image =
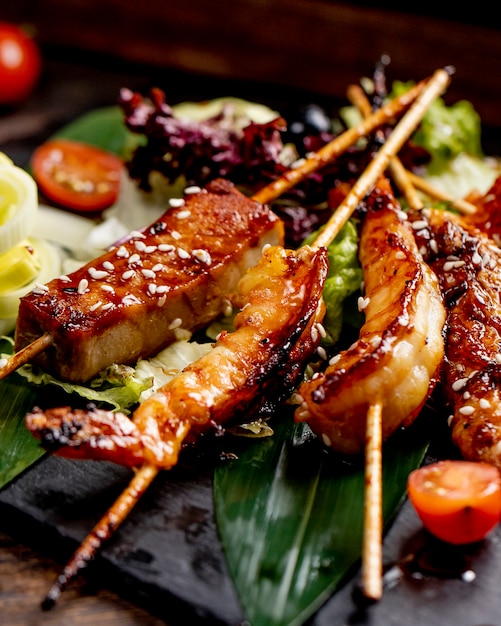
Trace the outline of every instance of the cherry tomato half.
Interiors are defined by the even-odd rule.
[[[438,462],[413,471],[408,477],[408,495],[424,526],[436,537],[451,544],[464,544],[480,541],[499,523],[501,514],[501,478],[497,468],[487,463],[451,460]]]
[[[114,203],[118,196],[120,185],[120,175],[123,164],[119,157],[101,149],[78,141],[62,139],[53,139],[44,143],[34,151],[31,161],[32,172],[42,194],[50,201],[62,207],[81,213],[91,213],[101,211]]]
[[[28,97],[35,86],[39,77],[41,69],[41,59],[38,47],[34,40],[20,27],[6,22],[0,22],[0,104],[9,105],[18,104]]]

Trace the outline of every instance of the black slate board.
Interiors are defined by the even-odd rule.
[[[100,553],[85,575],[95,584],[110,587],[172,624],[189,624],[234,626],[243,622],[244,618],[229,576],[214,520],[211,469],[202,463],[198,469],[188,465],[171,472],[161,473],[112,540]],[[385,578],[385,592],[382,601],[363,610],[353,600],[357,572],[319,611],[309,622],[309,626],[501,626],[501,527],[480,544],[462,549],[446,548],[424,532],[411,506],[406,502],[384,540],[384,561],[388,568]],[[54,457],[46,457],[0,493],[0,525],[4,530],[18,534],[64,562],[129,480],[129,471],[111,464],[88,461],[76,462]]]

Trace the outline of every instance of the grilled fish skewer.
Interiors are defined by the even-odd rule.
[[[55,291],[50,297],[43,293],[46,304],[40,308],[40,303],[30,295],[22,302],[19,325],[16,335],[16,352],[33,342],[31,349],[13,357],[0,364],[0,379],[8,375],[25,362],[35,360],[52,370],[56,369],[58,377],[73,380],[85,380],[113,362],[122,362],[158,351],[172,339],[174,329],[169,327],[181,321],[185,329],[193,330],[203,317],[215,317],[224,310],[226,300],[213,294],[213,312],[209,307],[195,315],[183,306],[183,293],[173,300],[184,310],[182,317],[175,311],[164,310],[164,320],[152,325],[150,318],[159,312],[153,308],[145,312],[147,305],[135,303],[130,298],[120,302],[118,322],[113,312],[118,304],[114,294],[115,286],[108,284],[107,274],[117,261],[113,253],[109,259],[107,254],[88,265],[84,271],[72,275],[74,286],[52,282]],[[313,172],[326,164],[345,151],[361,137],[398,115],[414,101],[428,81],[423,81],[392,101],[362,122],[358,127],[350,129],[332,141],[298,167],[290,171],[255,194],[254,201],[264,204],[278,197]],[[122,327],[134,331],[139,328],[140,334],[148,336],[152,327],[158,328],[159,332],[154,346],[143,346],[141,338],[133,331],[134,345],[128,344],[126,355],[115,347],[125,344],[115,336]],[[153,296],[165,297],[165,285],[161,283],[160,288],[139,270],[135,278],[141,280],[150,305]],[[236,285],[218,285],[218,281],[227,278],[221,270],[219,276],[205,273],[202,283],[206,290],[233,292]],[[164,246],[172,247],[172,252],[185,256],[187,251],[175,241],[140,241],[141,247]],[[88,291],[82,287],[90,282],[97,288],[93,295],[86,297],[86,305],[82,309],[84,297],[68,299],[68,288],[81,297]],[[269,223],[269,229],[272,234],[267,243],[279,243],[281,235],[276,232],[277,224]],[[61,313],[66,313],[67,319],[64,325],[59,323],[52,309],[59,303]],[[144,268],[134,268],[156,274],[154,268],[166,262],[163,257],[156,263]],[[199,249],[201,257],[212,258],[210,251],[192,246],[188,252]],[[97,319],[90,329],[80,326],[87,317]],[[235,246],[242,247],[238,240],[245,240],[245,228],[241,237],[232,225],[237,240]],[[177,233],[180,229],[174,225],[164,225],[163,230],[168,229]],[[124,250],[128,258],[137,256],[137,250]],[[220,224],[233,221],[230,216],[220,220]],[[220,239],[225,240],[232,233],[220,233]],[[131,268],[125,267],[121,275],[128,275]],[[150,331],[145,332],[143,327],[146,321]],[[229,276],[235,277],[235,271],[228,271]],[[68,316],[69,310],[76,310],[75,314]],[[36,341],[42,335],[46,335],[43,341]],[[96,360],[96,354],[102,354],[101,359]],[[186,215],[187,209],[182,208],[181,213]],[[81,308],[80,317],[74,318]],[[152,224],[153,233],[158,228]],[[43,329],[41,319],[46,319]],[[268,220],[273,218],[268,211]],[[124,305],[132,304],[131,309]],[[174,274],[179,278],[177,269]]]

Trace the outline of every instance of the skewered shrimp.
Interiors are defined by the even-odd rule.
[[[379,402],[382,406],[383,440],[401,426],[409,425],[417,415],[435,385],[444,350],[442,335],[445,313],[436,278],[423,261],[415,242],[411,226],[393,198],[384,182],[380,182],[370,197],[361,232],[360,255],[365,285],[365,296],[359,301],[367,316],[358,341],[333,359],[325,371],[300,386],[299,394],[303,401],[294,414],[297,421],[306,421],[328,446],[344,454],[358,454],[364,450],[366,435],[366,417],[369,408]]]

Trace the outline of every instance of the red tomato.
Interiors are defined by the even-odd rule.
[[[21,28],[15,25],[0,21],[0,104],[18,104],[28,97],[35,86],[40,74],[41,66],[41,60],[38,47],[33,39]]]
[[[408,481],[408,495],[421,520],[430,533],[442,540],[452,544],[464,544],[480,541],[499,523],[501,515],[501,475],[495,466],[486,463],[463,461],[441,461],[416,470],[410,474]]]
[[[72,140],[54,139],[44,143],[34,151],[31,161],[33,175],[41,191],[48,200],[60,206],[78,212],[91,213],[100,211],[108,207],[116,201],[119,192],[122,161],[118,156],[96,147]]]

